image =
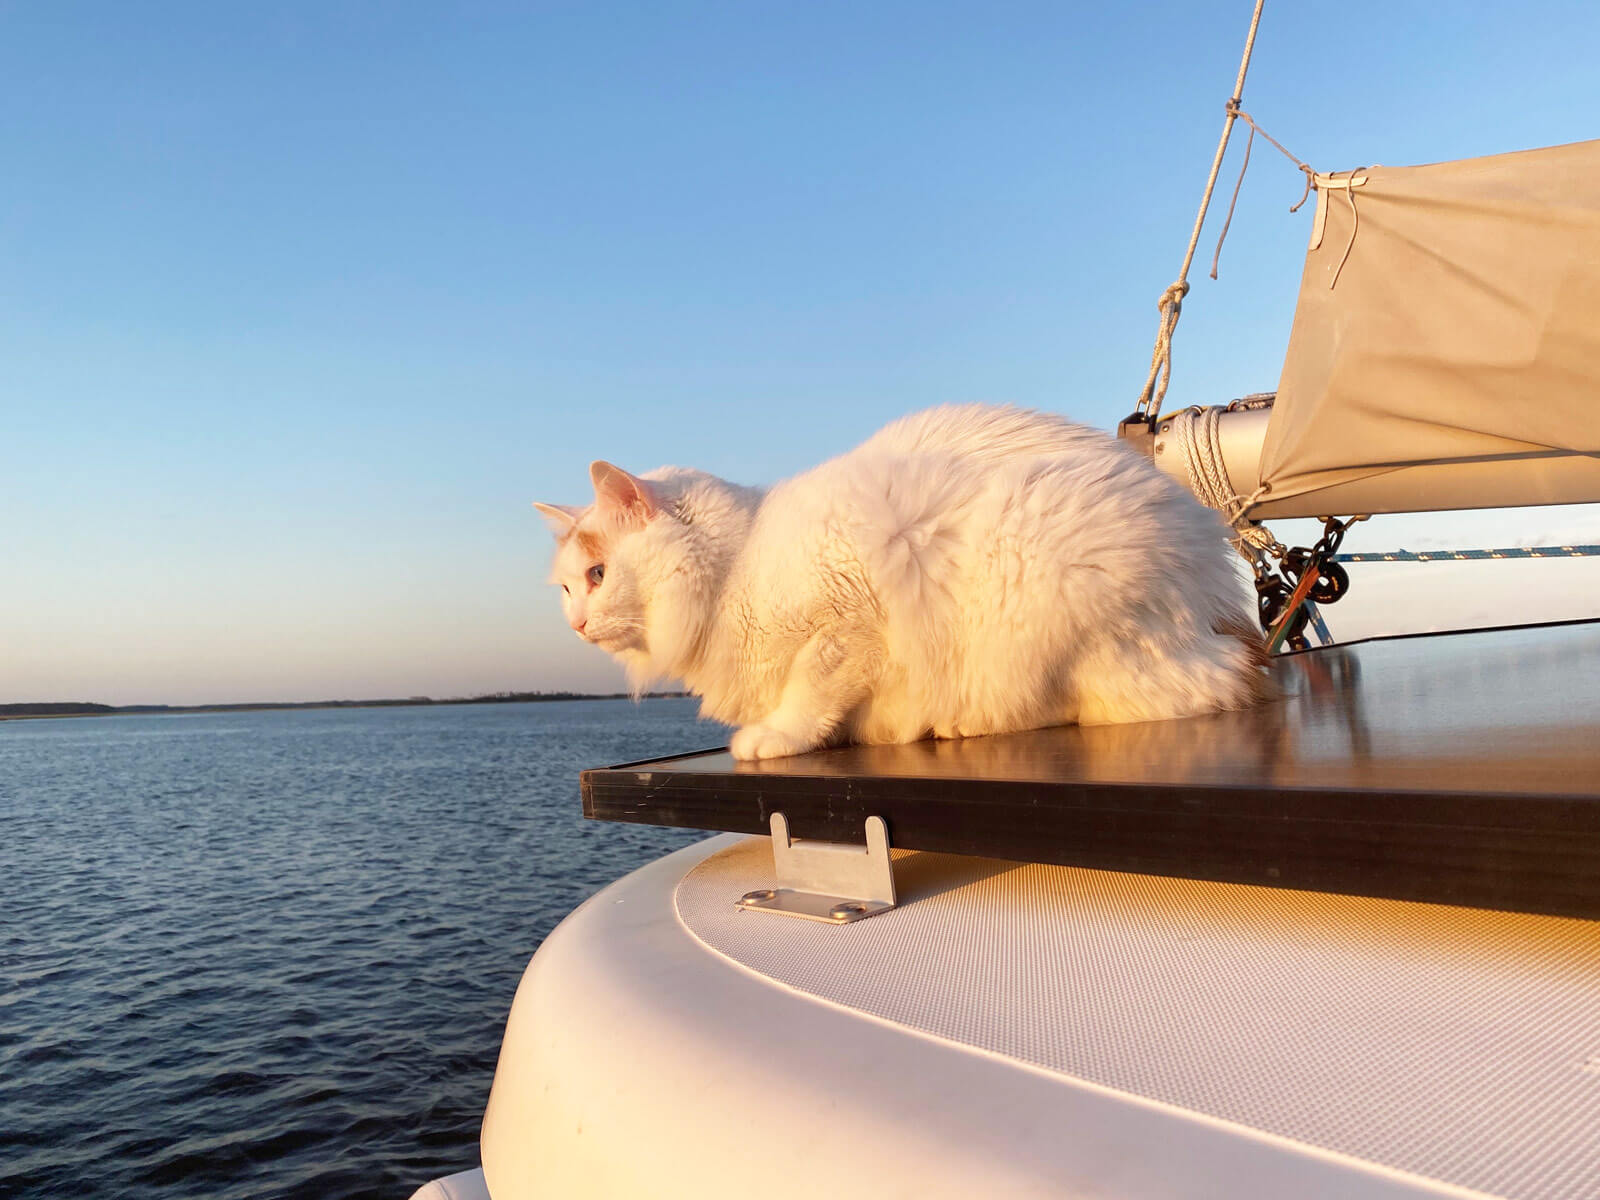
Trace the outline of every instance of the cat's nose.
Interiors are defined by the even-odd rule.
[[[586,616],[585,618],[568,621],[574,631],[580,634],[583,634],[587,621]]]

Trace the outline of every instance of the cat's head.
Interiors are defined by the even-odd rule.
[[[715,495],[720,482],[698,472],[669,467],[637,477],[605,461],[596,461],[589,470],[595,494],[594,502],[584,508],[535,503],[558,539],[549,582],[559,587],[563,612],[573,632],[622,661],[636,689],[662,676],[680,674],[684,657],[693,653],[720,582]]]

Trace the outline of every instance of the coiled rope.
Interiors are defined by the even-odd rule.
[[[1262,554],[1279,552],[1284,548],[1265,527],[1245,519],[1248,509],[1268,491],[1264,485],[1246,497],[1236,492],[1227,473],[1221,445],[1220,424],[1225,408],[1194,406],[1168,417],[1163,427],[1165,436],[1170,437],[1184,464],[1189,486],[1202,503],[1221,512],[1238,534],[1233,543],[1243,552],[1246,544]]]

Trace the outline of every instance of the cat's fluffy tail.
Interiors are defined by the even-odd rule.
[[[1250,618],[1242,615],[1227,615],[1217,619],[1212,626],[1213,632],[1237,639],[1247,649],[1248,681],[1252,689],[1243,704],[1248,705],[1274,697],[1278,694],[1276,687],[1266,670],[1270,659],[1264,635]]]

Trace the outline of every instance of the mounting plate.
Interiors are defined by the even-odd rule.
[[[886,822],[879,816],[869,816],[865,821],[866,847],[791,839],[785,814],[775,811],[769,820],[778,888],[748,892],[736,903],[742,909],[836,924],[850,923],[894,908],[896,901]]]

